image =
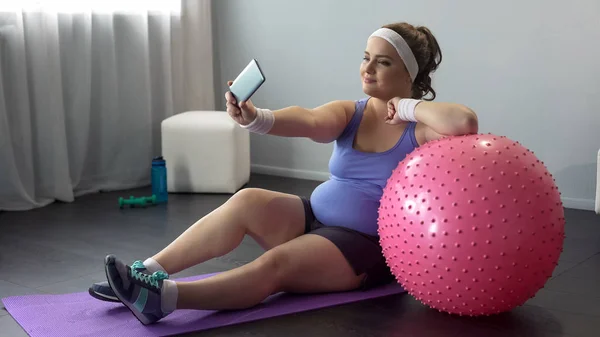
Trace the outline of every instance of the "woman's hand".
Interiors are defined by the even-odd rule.
[[[247,125],[251,123],[256,118],[257,112],[255,107],[250,100],[241,102],[240,101],[239,106],[234,96],[230,91],[227,91],[225,95],[227,112],[234,121],[241,125]],[[233,82],[228,80],[227,84],[230,86]]]
[[[397,107],[400,100],[400,97],[396,97],[391,99],[390,99],[387,104],[387,116],[385,120],[385,123],[390,124],[398,124],[402,122],[399,118],[396,117],[397,113]]]

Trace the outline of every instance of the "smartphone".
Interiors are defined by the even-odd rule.
[[[230,86],[230,90],[234,97],[235,97],[238,104],[243,101],[247,101],[259,88],[265,81],[265,77],[256,59],[252,59],[250,62],[237,77]]]

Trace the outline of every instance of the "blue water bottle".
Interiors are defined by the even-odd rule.
[[[152,163],[151,177],[152,189],[152,194],[156,196],[157,203],[163,203],[167,202],[168,198],[167,181],[167,176],[166,161],[160,156],[153,158]]]

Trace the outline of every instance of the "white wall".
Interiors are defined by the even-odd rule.
[[[309,0],[297,1],[255,0],[219,0],[215,2],[215,37],[217,101],[224,110],[225,83],[239,72],[251,58],[257,58],[265,70],[267,81],[252,100],[256,105],[273,109],[293,105],[313,107],[335,99],[357,99],[363,97],[358,72],[366,39],[373,30],[386,23],[400,21],[426,25],[434,32],[441,46],[444,59],[434,79],[438,100],[464,103],[477,111],[480,117],[480,131],[504,135],[519,141],[536,153],[555,176],[567,207],[593,209],[596,178],[596,155],[600,145],[600,22],[600,2],[596,0],[552,1],[535,0],[494,2],[469,0],[461,1],[430,0],[420,1]],[[316,179],[326,179],[331,145],[315,144],[303,139],[290,139],[252,135],[252,165],[255,171]]]

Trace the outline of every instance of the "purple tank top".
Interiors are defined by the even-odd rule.
[[[311,205],[316,219],[326,226],[338,226],[353,229],[369,235],[378,236],[377,228],[379,202],[388,179],[392,172],[403,159],[418,146],[415,136],[415,123],[409,123],[396,145],[387,151],[378,153],[369,153],[360,151],[353,148],[353,144],[368,98],[357,100],[354,115],[339,138],[334,143],[334,148],[329,163],[330,179],[317,187],[313,192],[310,198]]]

